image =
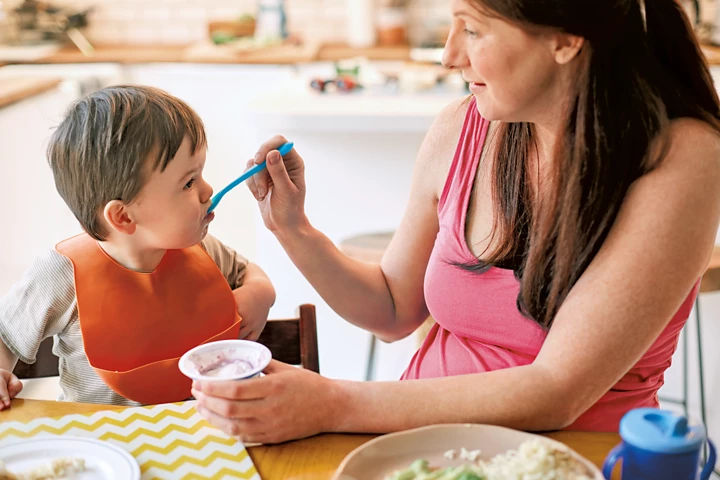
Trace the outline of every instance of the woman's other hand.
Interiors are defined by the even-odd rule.
[[[332,419],[337,406],[332,400],[333,381],[307,370],[272,360],[265,370],[265,376],[239,381],[226,381],[194,382],[192,392],[197,401],[197,411],[211,423],[229,435],[238,437],[244,442],[276,443],[309,436],[332,429]]]
[[[267,160],[267,168],[248,179],[248,187],[259,203],[261,213],[266,227],[276,235],[280,232],[297,228],[306,222],[304,210],[305,189],[304,166],[303,161],[294,148],[282,158],[277,149],[288,140],[278,135],[269,140],[262,145],[253,159],[248,161],[248,168]]]

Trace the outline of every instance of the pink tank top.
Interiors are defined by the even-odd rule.
[[[484,372],[533,363],[547,334],[536,322],[522,315],[516,305],[520,285],[512,270],[493,267],[482,273],[464,271],[456,264],[476,261],[465,240],[465,220],[477,167],[490,123],[479,115],[472,98],[460,138],[438,206],[439,229],[426,271],[424,285],[425,299],[430,313],[436,323],[402,375],[402,379],[428,378]],[[679,334],[690,312],[699,287],[699,280],[670,322],[647,352],[612,389],[567,428],[573,430],[617,431],[620,419],[631,408],[658,406],[657,391],[663,383],[664,371],[669,367]]]

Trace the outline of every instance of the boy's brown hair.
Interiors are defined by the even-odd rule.
[[[57,190],[87,233],[97,240],[106,240],[107,233],[100,221],[100,212],[110,200],[120,200],[128,204],[136,197],[146,180],[147,173],[159,168],[162,172],[177,152],[185,136],[189,138],[193,154],[207,143],[203,125],[198,115],[183,101],[157,88],[138,86],[114,86],[102,89],[90,94],[74,103],[50,139],[47,153]]]

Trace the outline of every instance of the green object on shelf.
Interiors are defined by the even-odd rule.
[[[212,42],[217,45],[228,43],[232,41],[237,37],[229,33],[222,31],[217,31],[212,33],[211,38]]]
[[[360,71],[360,65],[355,64],[351,66],[346,65],[348,64],[343,65],[339,63],[335,63],[335,70],[337,76],[349,76],[355,79],[357,79],[359,75]]]

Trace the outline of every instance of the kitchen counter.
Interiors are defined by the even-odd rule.
[[[274,46],[250,50],[240,50],[225,46],[216,46],[209,43],[187,46],[135,46],[131,45],[115,46],[98,46],[92,56],[85,56],[72,45],[68,45],[48,56],[24,62],[11,63],[90,63],[109,62],[126,64],[131,63],[179,62],[212,63],[289,64],[301,62],[322,61],[333,61],[355,57],[366,57],[372,60],[388,60],[403,61],[410,60],[410,47],[406,45],[396,46],[379,46],[364,48],[355,48],[342,44],[303,45],[299,46],[289,45]],[[720,65],[720,47],[707,45],[702,47],[710,65]]]
[[[410,48],[406,46],[355,48],[340,44],[328,44],[282,45],[243,50],[227,46],[218,46],[208,43],[187,46],[98,46],[91,56],[85,56],[72,45],[65,46],[56,52],[45,57],[17,63],[88,63],[109,62],[126,64],[133,63],[173,62],[216,63],[282,64],[317,61],[332,61],[361,56],[374,60],[410,60]]]
[[[47,56],[24,62],[0,62],[0,67],[7,63],[52,64],[81,63],[112,63],[127,64],[172,62],[177,63],[255,64],[289,64],[318,61],[332,61],[355,57],[365,57],[374,60],[406,61],[410,59],[410,46],[400,46],[356,48],[341,44],[316,44],[271,46],[260,49],[242,50],[224,46],[216,46],[208,43],[189,46],[102,46],[97,48],[92,56],[85,56],[72,45],[68,45]],[[35,78],[27,76],[21,76],[16,78],[3,78],[0,87],[0,107],[13,103],[48,90],[54,87],[60,82],[60,78]],[[720,64],[720,46],[703,45],[703,50],[711,66]]]
[[[702,48],[708,62],[711,66],[716,65],[720,65],[720,46],[708,45],[703,45]]]
[[[24,99],[47,91],[57,86],[62,80],[58,78],[40,78],[25,76],[17,76],[19,77],[2,78],[0,81],[0,108],[1,108]]]

